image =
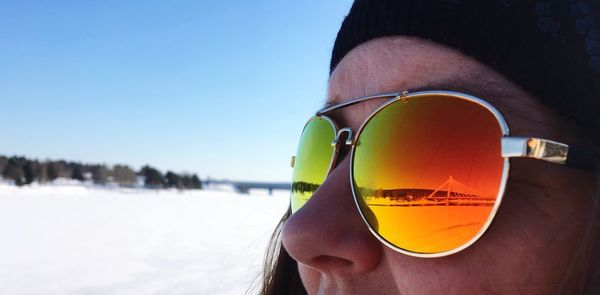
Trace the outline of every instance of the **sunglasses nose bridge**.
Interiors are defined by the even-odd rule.
[[[346,127],[339,129],[334,140],[332,141],[331,146],[336,147],[342,135],[342,134],[346,133],[347,134],[345,142],[345,144],[349,146],[353,145],[354,142],[353,133],[352,129],[349,127]]]

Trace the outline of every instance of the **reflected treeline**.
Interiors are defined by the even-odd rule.
[[[318,184],[303,182],[299,181],[301,182],[292,182],[291,189],[293,193],[312,193],[316,191],[320,185]]]
[[[358,188],[360,195],[369,198],[385,198],[394,201],[402,201],[407,202],[419,200],[426,198],[434,193],[434,191],[430,189],[378,189],[362,188]],[[443,197],[447,195],[447,191],[437,191],[433,196]]]
[[[433,199],[449,198],[447,197],[452,194],[451,198],[463,198],[461,199],[475,198],[479,199],[488,198],[487,196],[467,195],[456,196],[456,194],[460,194],[460,192],[449,192],[446,190],[439,190],[410,188],[394,189],[381,189],[359,188],[360,195],[369,198],[385,198],[394,201],[408,202],[421,200],[426,198]]]
[[[409,188],[397,189],[380,189],[358,188],[360,194],[370,206],[487,206],[492,206],[495,201],[495,196],[483,196],[456,191],[424,189]],[[380,203],[378,205],[378,200],[385,201],[386,203]],[[392,201],[394,204],[387,203]]]
[[[361,187],[357,189],[360,195],[371,205],[376,205],[377,200],[389,202],[405,203],[409,204],[422,203],[422,205],[435,205],[474,206],[491,206],[495,201],[495,196],[484,196],[466,192],[455,191],[412,188],[384,189],[380,188],[376,189]],[[301,194],[306,193],[314,193],[320,185],[312,183],[300,182],[293,182],[291,187],[292,192]]]

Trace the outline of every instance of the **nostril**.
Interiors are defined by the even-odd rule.
[[[351,269],[354,263],[350,260],[344,258],[326,255],[319,255],[321,256],[313,257],[311,265],[318,269],[326,270],[327,268],[332,269]]]

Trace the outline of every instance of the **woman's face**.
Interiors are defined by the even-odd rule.
[[[353,200],[349,178],[349,159],[342,150],[342,156],[332,172],[307,203],[286,221],[283,231],[283,244],[290,255],[296,260],[303,283],[310,294],[442,294],[505,293],[546,294],[555,292],[560,288],[576,288],[570,282],[581,274],[586,258],[577,256],[588,221],[587,214],[591,207],[594,184],[593,175],[559,165],[523,158],[511,159],[511,170],[504,200],[490,228],[475,244],[456,254],[440,258],[417,258],[398,253],[381,244],[370,232],[358,213]],[[328,101],[335,103],[366,95],[411,89],[455,90],[475,95],[488,101],[504,114],[513,135],[542,137],[572,144],[577,138],[573,129],[535,99],[490,69],[474,60],[446,47],[414,38],[394,37],[377,39],[361,45],[345,56],[333,73],[329,82]],[[370,101],[336,111],[331,117],[340,128],[351,127],[354,131],[382,101]]]

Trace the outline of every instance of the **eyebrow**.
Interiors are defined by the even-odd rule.
[[[422,85],[414,88],[408,89],[409,92],[413,92],[431,90],[444,90],[458,92],[472,95],[478,97],[497,97],[494,92],[489,89],[485,88],[481,85],[476,83],[467,82],[463,80],[445,80],[441,81],[437,81]]]

